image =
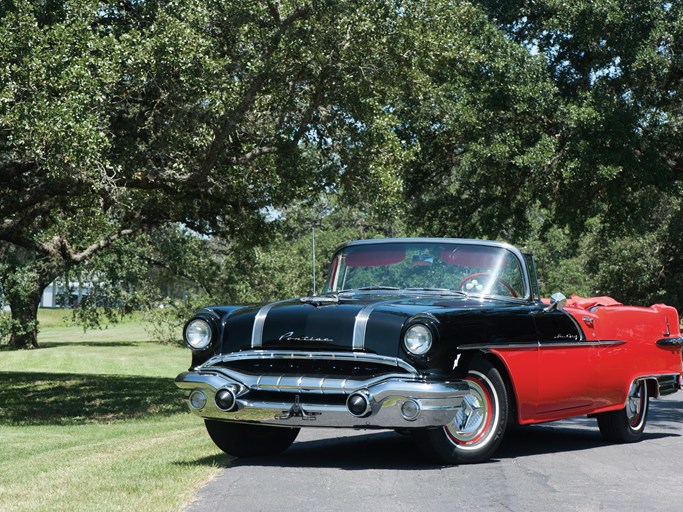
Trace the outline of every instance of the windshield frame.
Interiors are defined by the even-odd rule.
[[[353,247],[378,245],[401,244],[411,245],[420,244],[474,246],[503,249],[513,256],[521,274],[521,282],[524,293],[517,297],[492,293],[483,294],[466,292],[456,289],[443,289],[443,293],[453,294],[453,292],[476,298],[498,298],[508,300],[530,302],[534,300],[533,293],[534,287],[531,283],[527,259],[517,248],[507,243],[483,240],[448,238],[391,238],[387,239],[372,239],[349,242],[339,247],[333,255],[330,266],[330,272],[325,287],[324,294],[372,293],[392,291],[396,293],[404,292],[413,293],[418,289],[410,288],[382,291],[379,283],[374,291],[371,286],[364,289],[352,289],[334,290],[333,286],[338,268],[341,253]],[[440,293],[437,289],[424,288],[424,294]]]

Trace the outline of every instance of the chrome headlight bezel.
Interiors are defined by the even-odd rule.
[[[213,329],[210,323],[205,318],[194,318],[187,323],[184,329],[184,340],[187,346],[193,350],[198,351],[202,351],[208,348],[212,344],[213,338]]]
[[[420,322],[416,322],[406,328],[403,337],[403,344],[406,350],[410,355],[419,356],[424,356],[431,350],[434,340],[434,335],[431,328],[427,324]]]

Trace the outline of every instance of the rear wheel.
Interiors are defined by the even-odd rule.
[[[481,359],[474,362],[466,378],[471,390],[457,411],[454,420],[444,427],[418,430],[413,433],[418,445],[428,457],[438,463],[453,464],[475,463],[487,460],[494,454],[502,441],[508,419],[509,401],[504,380],[497,369],[487,360]]]
[[[630,387],[625,407],[619,410],[602,413],[597,415],[598,424],[602,435],[605,440],[618,443],[626,443],[635,442],[641,439],[645,427],[649,405],[649,400],[646,381],[635,381]]]
[[[208,433],[215,444],[225,453],[238,457],[248,457],[274,455],[281,453],[293,443],[299,432],[299,428],[276,427],[211,420],[206,419],[205,423]]]

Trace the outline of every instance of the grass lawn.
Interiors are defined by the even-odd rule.
[[[62,311],[41,311],[40,349],[24,351],[0,349],[0,511],[113,510],[155,511],[178,510],[188,503],[197,489],[231,461],[211,443],[200,419],[189,414],[173,382],[174,375],[187,368],[191,356],[188,350],[149,342],[141,319],[137,318],[104,330],[83,332],[82,328],[65,325],[58,316]]]

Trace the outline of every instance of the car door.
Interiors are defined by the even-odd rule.
[[[599,370],[599,360],[596,348],[585,336],[582,330],[570,314],[562,310],[546,311],[541,309],[534,316],[539,343],[539,358],[537,415],[538,419],[552,419],[579,413],[583,409],[589,409],[595,404],[600,392],[598,384]]]

